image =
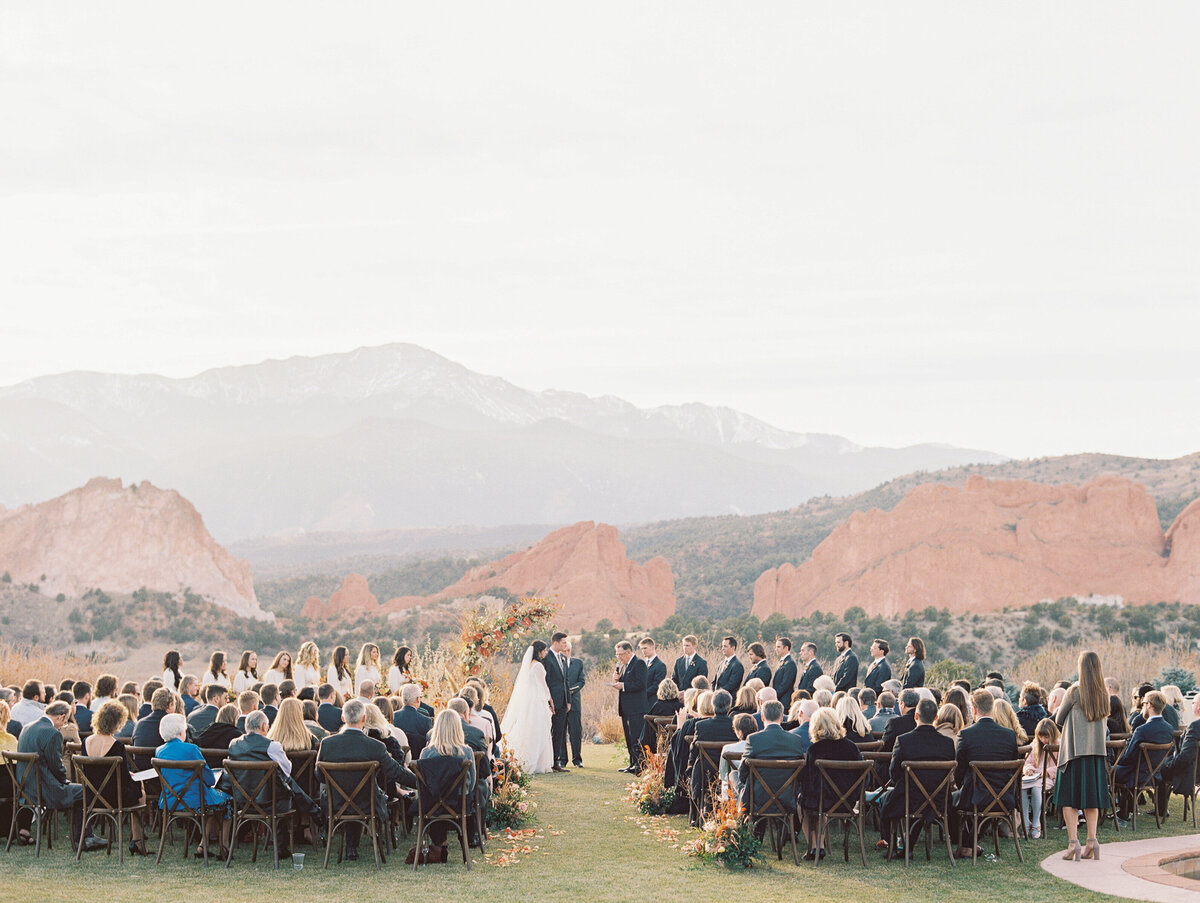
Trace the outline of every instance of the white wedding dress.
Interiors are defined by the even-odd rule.
[[[533,774],[549,772],[554,764],[551,730],[550,694],[545,679],[545,670],[542,662],[533,660],[533,646],[526,650],[501,726],[505,741],[527,772]]]

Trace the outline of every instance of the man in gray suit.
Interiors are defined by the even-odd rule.
[[[187,718],[189,733],[194,737],[198,735],[215,721],[220,707],[228,697],[228,692],[222,685],[214,684],[206,687],[204,692],[206,704],[195,709]]]
[[[782,704],[776,699],[763,704],[761,712],[764,723],[764,730],[751,734],[746,741],[746,748],[739,766],[739,785],[742,789],[741,804],[748,809],[751,804],[748,759],[804,759],[802,738],[781,729],[784,712]],[[781,772],[772,772],[768,779],[772,791],[777,791],[787,776]],[[756,782],[755,795],[760,802],[765,801],[766,793],[760,782]],[[796,786],[785,795],[794,809],[796,792],[800,789]]]
[[[68,719],[71,707],[68,702],[56,701],[47,706],[43,716],[23,726],[18,743],[18,753],[35,753],[39,759],[38,766],[41,776],[42,801],[50,810],[71,810],[72,846],[78,848],[82,816],[82,785],[68,782],[63,764],[63,737],[60,731]],[[17,766],[17,775],[26,793],[32,798],[37,798],[37,772],[22,763]],[[89,851],[106,847],[106,842],[98,837],[89,837],[84,844],[84,849]]]
[[[577,768],[582,768],[581,746],[582,742],[581,691],[586,682],[584,664],[582,659],[572,657],[572,645],[569,640],[564,640],[564,651],[567,663],[566,678],[569,701],[569,708],[567,716],[567,727],[572,757],[572,764]]]

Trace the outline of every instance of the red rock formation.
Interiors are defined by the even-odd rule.
[[[353,572],[345,578],[340,588],[333,593],[328,603],[316,596],[309,597],[303,606],[302,616],[312,619],[332,619],[355,609],[368,613],[378,611],[379,605],[377,598],[369,589],[367,578]]]
[[[1043,599],[1096,594],[1119,595],[1131,603],[1166,601],[1200,602],[1200,503],[1192,502],[1163,537],[1154,502],[1142,486],[1118,477],[1102,477],[1080,486],[1053,486],[1022,481],[992,482],[975,475],[960,489],[935,484],[916,487],[890,512],[875,510],[856,513],[834,530],[802,565],[785,564],[762,573],[755,585],[753,613],[762,619],[777,611],[795,618],[815,611],[838,612],[860,605],[869,613],[891,615],[931,605],[956,612],[981,611],[1030,605]]]
[[[94,478],[83,487],[46,502],[0,511],[0,570],[7,570],[18,583],[39,583],[44,594],[77,596],[90,587],[123,594],[144,588],[175,593],[186,587],[247,618],[273,619],[258,606],[249,564],[232,556],[212,539],[196,509],[176,491],[159,489],[147,482],[124,487],[119,479]]]
[[[561,628],[574,631],[591,627],[606,617],[618,628],[656,627],[675,611],[674,583],[669,564],[660,556],[640,565],[628,559],[615,527],[586,521],[553,532],[532,547],[487,564],[472,568],[460,581],[431,596],[401,597],[387,601],[384,607],[394,612],[440,600],[457,598],[503,588],[512,593],[556,597],[564,605],[558,620]]]

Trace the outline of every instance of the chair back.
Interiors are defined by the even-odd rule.
[[[92,757],[74,755],[71,760],[76,780],[82,787],[83,804],[85,811],[101,810],[118,811],[124,809],[127,802],[123,798],[124,785],[121,767],[125,760],[122,756]]]
[[[997,816],[1008,817],[1014,808],[1016,799],[1016,787],[1021,778],[1025,759],[995,761],[973,761],[969,763],[976,788],[986,789],[987,797],[983,806],[974,805],[980,816]],[[1011,793],[1012,802],[1006,802],[1005,798]]]
[[[151,764],[158,776],[161,786],[161,807],[166,813],[183,812],[198,812],[202,813],[206,811],[203,775],[207,763],[203,760],[189,760],[181,761],[152,758]],[[176,788],[165,775],[170,771],[186,772],[187,776],[180,787]],[[194,786],[198,800],[196,805],[187,802],[188,795]]]
[[[955,760],[939,761],[923,761],[903,762],[906,817],[912,818],[929,816],[944,821],[948,814],[956,764]]]
[[[369,821],[374,811],[377,761],[353,762],[329,762],[317,761],[316,766],[318,773],[326,788],[327,812],[331,831],[335,819]]]
[[[31,807],[42,808],[42,780],[39,755],[35,753],[23,753],[4,751],[3,758],[13,784],[17,803],[20,807]],[[32,770],[32,782],[30,779]]]
[[[852,816],[864,811],[866,783],[874,762],[868,760],[828,760],[820,759],[815,761],[819,777],[818,811],[830,817]],[[828,805],[825,800],[833,800]]]
[[[663,716],[647,715],[643,718],[651,727],[654,731],[657,739],[657,745],[660,750],[665,742],[669,743],[673,734],[677,729],[676,721],[674,716]]]
[[[800,775],[806,765],[803,759],[773,759],[743,758],[743,762],[748,768],[747,785],[749,805],[749,816],[751,821],[763,817],[790,817],[795,811]]]
[[[319,792],[315,766],[318,753],[317,750],[308,749],[285,752],[292,765],[291,777],[304,793],[314,800],[318,798]]]
[[[872,739],[882,741],[884,737],[884,731],[877,731],[873,730],[871,733]]]
[[[1143,742],[1138,745],[1138,758],[1137,773],[1135,777],[1135,791],[1155,789],[1155,777],[1170,751],[1175,748],[1174,740],[1159,744]]]
[[[719,772],[721,751],[728,741],[695,741],[693,745],[697,752],[697,757],[693,768],[698,770],[693,776],[693,780],[699,782],[698,786],[702,788],[708,788],[712,782],[716,780]]]
[[[229,792],[235,806],[239,811],[239,817],[268,818],[274,817],[278,811],[278,785],[277,774],[278,766],[274,761],[240,760],[225,758],[222,763]]]
[[[79,741],[64,741],[64,753],[68,764],[67,773],[69,781],[79,782],[77,777],[74,776],[74,757],[83,753],[83,744],[82,739]]]
[[[223,749],[201,749],[201,752],[208,767],[213,770],[222,769],[223,763],[229,755],[229,748]]]
[[[875,789],[882,789],[890,784],[890,765],[892,753],[883,751],[879,750],[869,750],[861,751],[863,759],[871,763],[873,767],[870,780],[875,785]]]
[[[864,754],[867,752],[882,750],[883,744],[883,740],[864,740],[862,741],[854,741],[856,746],[860,752]]]
[[[476,778],[476,784],[486,783],[487,779],[491,776],[491,772],[487,762],[487,754],[485,751],[473,750]]]
[[[438,819],[448,819],[461,823],[469,810],[468,796],[471,790],[467,785],[470,769],[470,762],[450,757],[437,757],[432,759],[424,759],[412,762],[412,770],[417,779],[418,816],[427,822]],[[439,771],[450,771],[444,763],[447,759],[460,763],[460,769],[447,781],[439,781]]]

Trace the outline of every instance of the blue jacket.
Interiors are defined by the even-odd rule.
[[[1140,724],[1134,731],[1123,753],[1116,763],[1114,775],[1115,781],[1130,787],[1135,785],[1135,769],[1137,784],[1144,784],[1148,778],[1142,756],[1138,752],[1139,746],[1143,743],[1163,744],[1173,741],[1173,730],[1166,718],[1156,717]],[[1170,750],[1151,753],[1151,763],[1157,773]]]
[[[227,795],[215,789],[216,777],[206,763],[202,773],[203,789],[193,782],[182,795],[183,803],[192,808],[197,808],[200,803],[200,794],[202,789],[207,806],[219,806],[228,799]],[[194,744],[176,738],[165,743],[156,750],[155,758],[173,761],[204,761],[203,752]],[[191,777],[191,772],[178,769],[164,769],[164,783],[170,785],[177,793],[181,793]],[[164,808],[171,808],[172,804],[178,805],[173,798],[169,796],[164,788],[159,804]]]

